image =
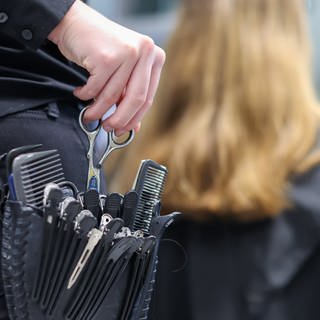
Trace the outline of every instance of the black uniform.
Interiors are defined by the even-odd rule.
[[[73,94],[74,88],[85,83],[87,76],[86,72],[65,59],[54,44],[45,39],[59,22],[75,0],[9,0],[0,2],[0,140],[0,154],[14,147],[27,144],[42,143],[45,149],[57,148],[62,156],[66,175],[68,179],[78,184],[79,188],[83,189],[85,185],[85,174],[86,168],[87,162],[85,158],[87,140],[79,128],[77,121],[79,110],[79,103]]]
[[[58,149],[62,158],[66,178],[76,184],[80,190],[84,190],[86,181],[87,163],[86,155],[87,145],[87,138],[78,126],[79,102],[73,95],[74,88],[85,83],[87,76],[85,71],[66,60],[60,53],[55,45],[46,39],[48,35],[60,21],[75,0],[1,0],[0,5],[0,154],[19,146],[31,144],[42,143],[44,149]],[[0,294],[0,319],[8,319],[6,311],[2,288]],[[0,168],[0,178],[5,179],[3,164]]]
[[[200,222],[190,221],[185,218],[176,223],[172,224],[164,237],[176,241],[184,248],[185,252],[171,241],[163,241],[161,247],[155,293],[153,301],[152,320],[277,320],[320,320],[320,306],[319,302],[320,282],[320,166],[295,180],[290,196],[294,206],[275,218],[257,222],[239,223],[212,218],[212,221]]]

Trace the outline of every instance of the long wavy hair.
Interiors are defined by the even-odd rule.
[[[164,211],[179,210],[199,217],[208,214],[234,217],[238,219],[255,219],[279,214],[283,208],[289,205],[287,194],[292,176],[308,169],[320,160],[314,149],[319,121],[319,109],[311,78],[309,46],[303,0],[186,0],[181,10],[179,20],[168,44],[166,64],[155,103],[129,152],[125,154],[113,177],[113,188],[128,189],[141,159],[150,158],[168,167],[169,175],[163,199]]]

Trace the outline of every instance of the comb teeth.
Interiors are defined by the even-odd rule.
[[[13,169],[16,193],[19,200],[31,205],[38,206],[42,206],[44,188],[49,182],[58,183],[65,181],[62,165],[59,153],[55,150],[51,150],[47,151],[30,153],[23,154],[14,159],[13,165]]]
[[[134,189],[138,193],[139,197],[136,214],[133,225],[133,230],[142,230],[144,233],[149,234],[150,225],[153,217],[154,208],[161,198],[164,188],[165,181],[167,174],[167,169],[163,166],[162,166],[151,160],[144,160],[141,164],[136,180]]]

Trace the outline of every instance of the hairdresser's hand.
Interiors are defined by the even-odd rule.
[[[85,114],[85,120],[98,120],[114,103],[118,106],[116,112],[103,123],[104,128],[108,130],[115,129],[118,134],[131,129],[139,129],[142,117],[151,105],[159,82],[160,74],[165,58],[164,51],[153,43],[152,39],[128,29],[109,20],[80,1],[76,0],[60,23],[50,34],[48,38],[58,45],[59,49],[65,57],[86,69],[90,74],[87,83],[82,87],[77,88],[74,92],[75,96],[83,100],[95,99],[95,101]]]

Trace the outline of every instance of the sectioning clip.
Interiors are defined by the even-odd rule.
[[[97,220],[95,216],[88,210],[83,210],[76,216],[75,221],[75,225],[74,227],[76,232],[83,235],[88,234],[92,229],[96,227],[97,223]]]
[[[71,288],[76,282],[78,278],[85,266],[88,260],[96,246],[100,240],[103,234],[100,230],[93,228],[90,232],[90,234],[88,242],[82,253],[76,266],[73,271],[68,283],[67,289],[71,289]]]
[[[103,214],[101,217],[100,225],[99,226],[99,230],[103,231],[103,233],[106,229],[108,225],[113,219],[113,217],[111,215],[107,214]]]

